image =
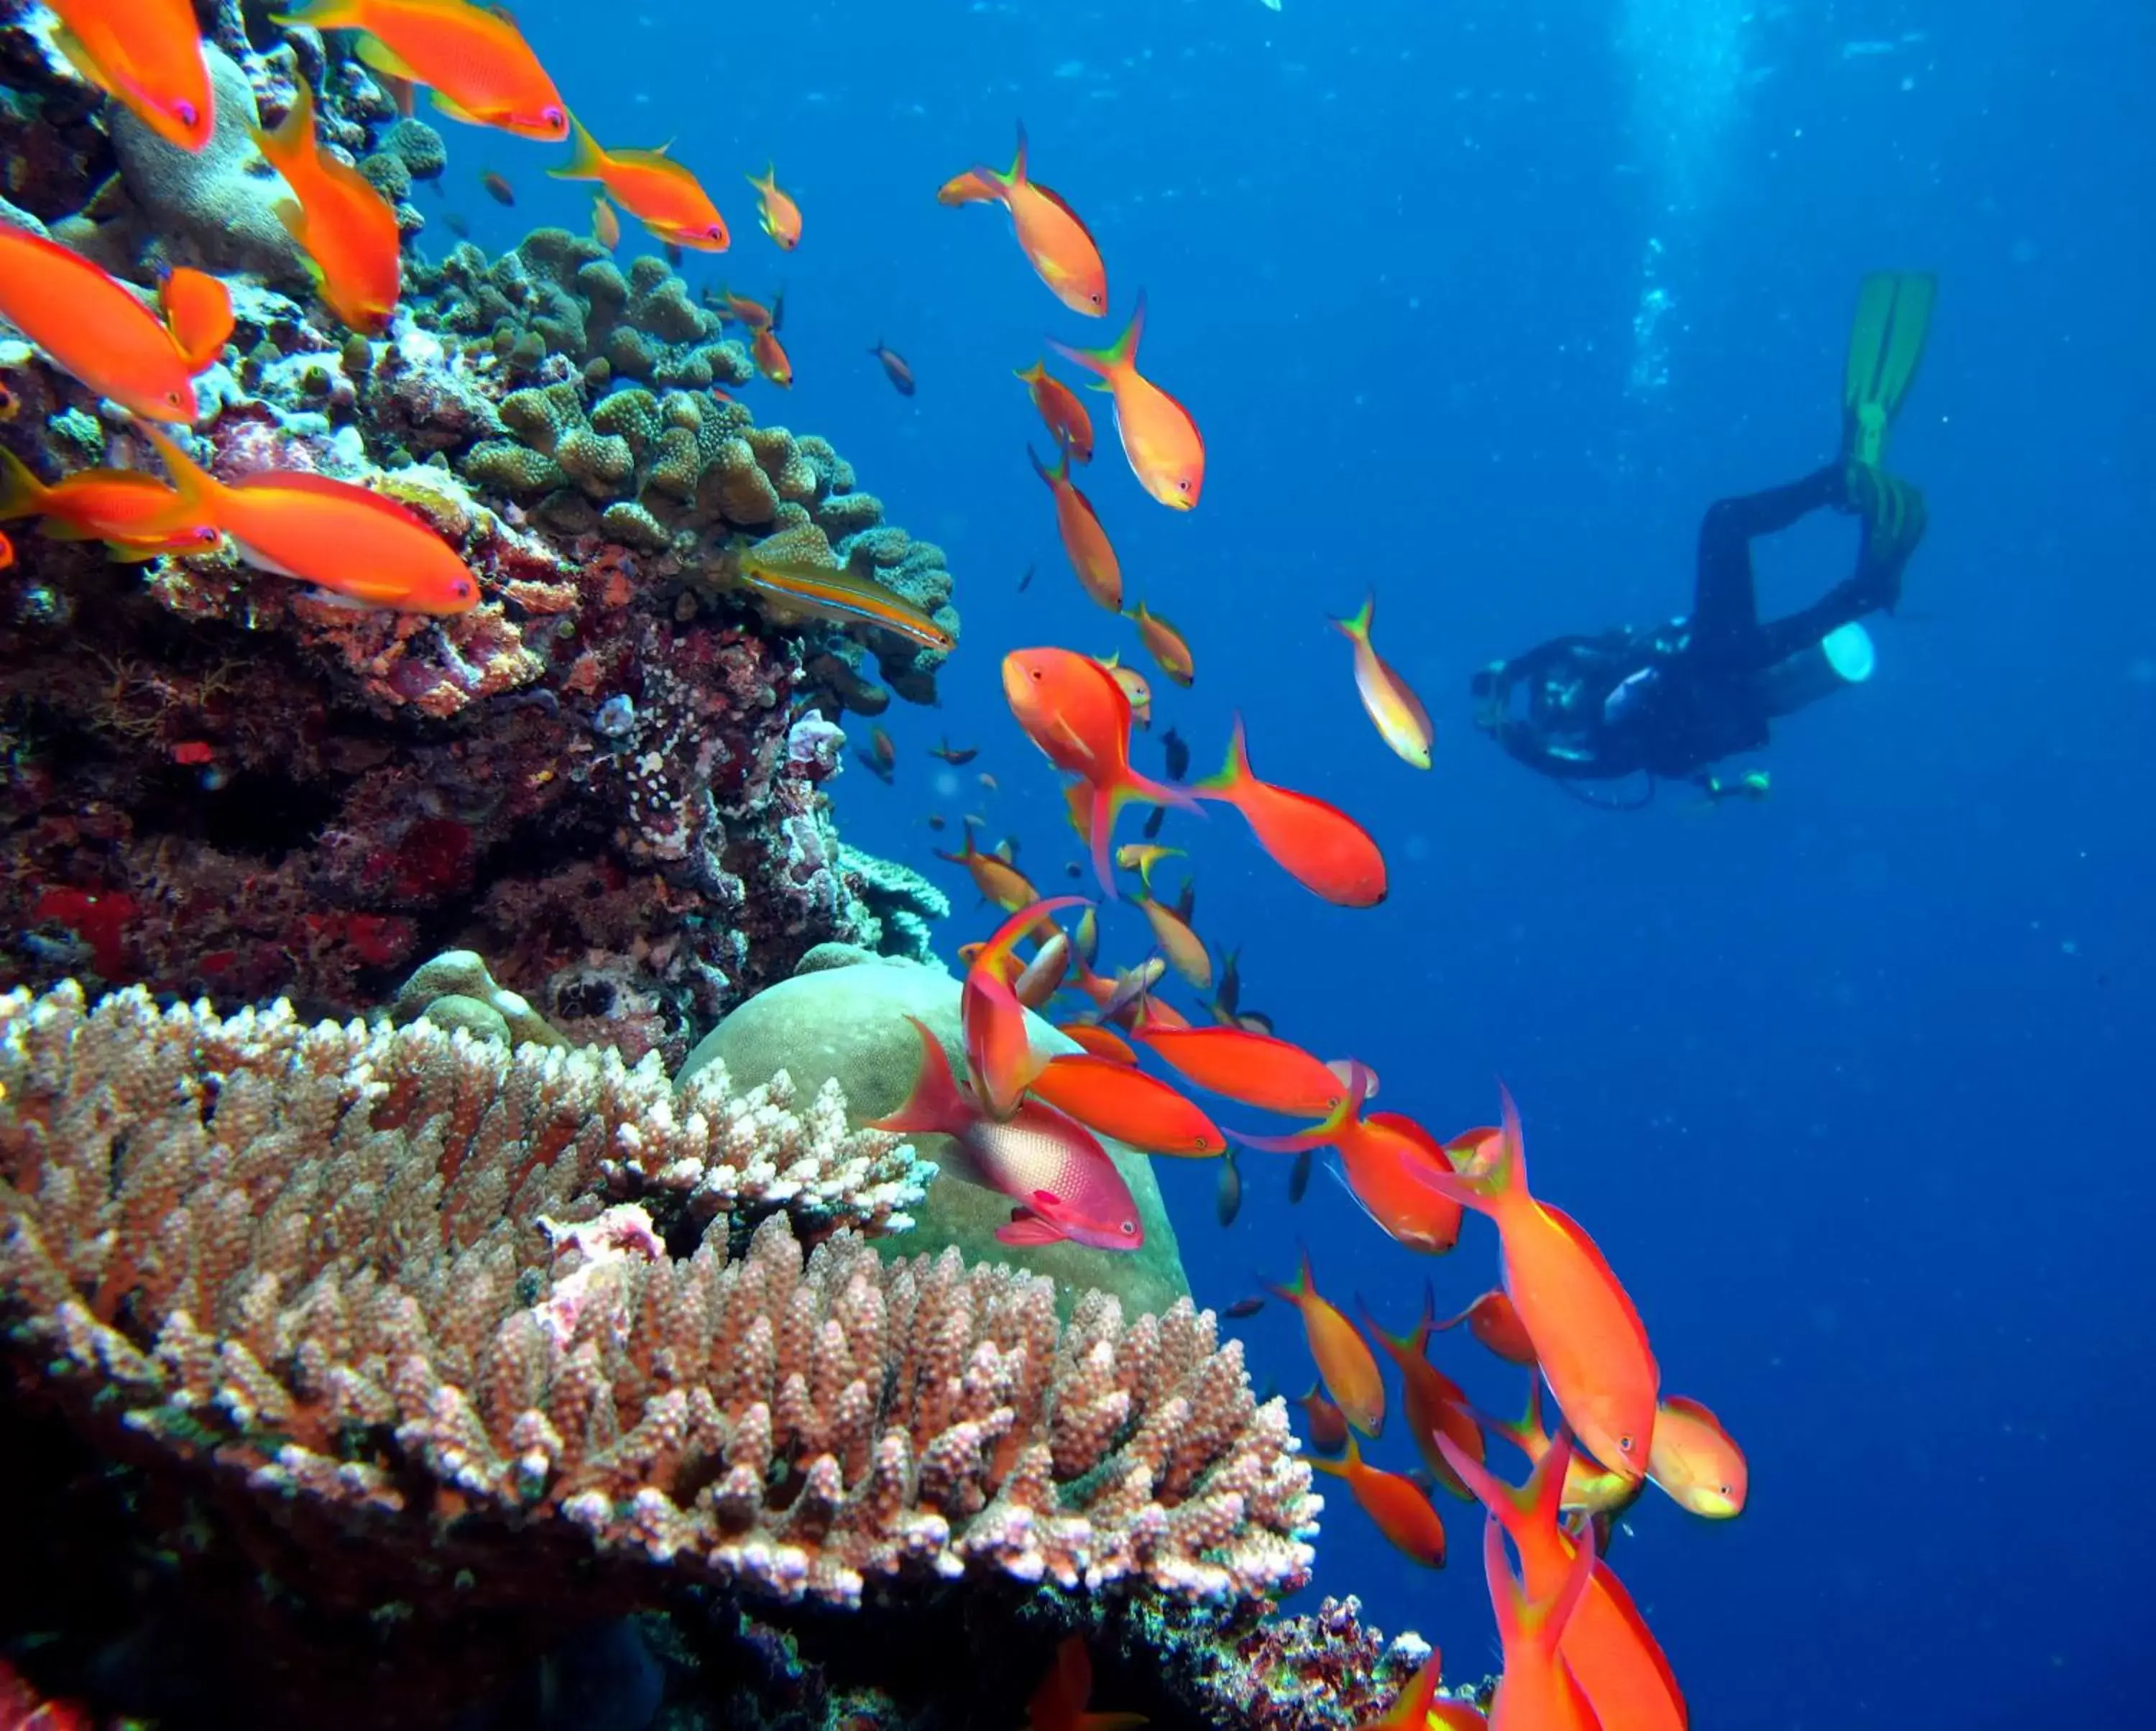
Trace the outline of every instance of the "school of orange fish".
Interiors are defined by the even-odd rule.
[[[1348,1189],[1379,1229],[1417,1253],[1450,1253],[1471,1210],[1496,1228],[1502,1282],[1446,1322],[1429,1302],[1408,1333],[1357,1323],[1320,1294],[1306,1255],[1293,1282],[1271,1290],[1300,1312],[1318,1380],[1301,1402],[1311,1445],[1386,1538],[1419,1564],[1443,1566],[1447,1528],[1426,1481],[1366,1461],[1357,1438],[1382,1432],[1389,1402],[1373,1338],[1395,1365],[1403,1420],[1432,1487],[1485,1508],[1484,1563],[1504,1657],[1487,1723],[1512,1731],[1675,1731],[1687,1710],[1664,1655],[1604,1556],[1611,1521],[1650,1484],[1697,1517],[1738,1514],[1748,1488],[1743,1451],[1705,1405],[1664,1394],[1645,1328],[1621,1282],[1582,1225],[1530,1191],[1519,1114],[1506,1094],[1500,1123],[1442,1139],[1401,1112],[1371,1110],[1379,1079],[1355,1060],[1320,1061],[1239,1006],[1235,957],[1216,968],[1186,894],[1172,904],[1153,895],[1153,872],[1179,850],[1154,841],[1163,811],[1218,802],[1237,811],[1261,850],[1304,888],[1338,906],[1370,907],[1387,894],[1386,861],[1373,839],[1342,810],[1255,775],[1239,717],[1217,774],[1182,781],[1188,755],[1170,732],[1170,781],[1147,778],[1130,761],[1134,730],[1150,724],[1150,685],[1121,660],[1041,646],[1004,659],[1004,693],[1021,730],[1069,782],[1068,812],[1106,901],[1120,901],[1116,871],[1133,871],[1150,941],[1142,961],[1101,972],[1097,908],[1079,896],[1041,896],[1006,850],[983,851],[968,820],[959,863],[1006,919],[988,939],[962,951],[963,1076],[924,1025],[918,1085],[881,1127],[954,1138],[973,1179],[1012,1201],[1004,1241],[1132,1251],[1143,1241],[1136,1205],[1101,1137],[1160,1156],[1221,1160],[1224,1221],[1240,1193],[1235,1147],[1296,1156],[1332,1149]],[[376,607],[449,614],[478,604],[479,583],[424,520],[366,487],[310,474],[269,472],[221,483],[162,429],[197,424],[194,378],[220,355],[234,322],[224,284],[186,268],[165,277],[156,310],[80,255],[23,231],[0,227],[0,312],[59,367],[137,417],[169,478],[101,468],[47,483],[0,454],[0,517],[38,516],[51,534],[104,541],[122,558],[205,552],[228,538],[251,564]],[[305,0],[285,21],[354,33],[357,55],[393,87],[423,87],[451,118],[572,149],[557,175],[598,183],[593,232],[611,246],[624,209],[671,246],[725,250],[727,225],[692,172],[663,152],[603,148],[577,121],[511,20],[466,0]],[[378,192],[320,141],[305,86],[287,116],[256,141],[291,191],[283,217],[314,265],[321,305],[338,322],[372,336],[387,327],[402,288],[397,220]],[[189,0],[49,0],[75,65],[172,144],[198,152],[211,137],[213,96]],[[1074,575],[1089,598],[1129,622],[1163,675],[1188,686],[1196,673],[1188,640],[1142,601],[1125,611],[1123,573],[1101,518],[1071,476],[1095,455],[1086,403],[1039,362],[1019,371],[1056,456],[1033,453]],[[1118,341],[1097,350],[1050,343],[1110,395],[1121,449],[1144,491],[1173,510],[1194,509],[1204,485],[1205,446],[1192,413],[1137,369],[1143,296]],[[1031,176],[1024,130],[1009,169],[970,167],[937,190],[944,205],[1000,204],[1027,262],[1065,308],[1100,318],[1111,305],[1101,253],[1070,204]],[[760,563],[746,556],[742,581],[814,615],[949,646],[931,620],[850,572]],[[1430,768],[1433,730],[1424,706],[1373,647],[1371,601],[1342,620],[1360,700],[1385,745],[1414,768]],[[1458,1328],[1530,1376],[1524,1416],[1509,1422],[1481,1413],[1429,1358],[1435,1334]],[[1074,1636],[1033,1703],[1034,1724],[1108,1726],[1128,1716],[1086,1713],[1087,1657]],[[1378,1726],[1483,1724],[1474,1706],[1440,1696],[1436,1653]],[[778,334],[783,311],[721,291],[722,311],[751,332],[756,365],[776,385],[792,378]],[[762,231],[789,251],[802,239],[803,213],[768,169],[755,184]],[[1184,1088],[1301,1124],[1288,1131],[1224,1131]],[[1041,1051],[1030,1019],[1065,994],[1081,1006],[1059,1025],[1075,1050]],[[1194,1024],[1158,994],[1170,972],[1208,999],[1209,1022]],[[1133,803],[1156,808],[1143,842],[1115,845],[1118,817]],[[1529,1469],[1516,1487],[1488,1464],[1491,1436],[1513,1446]],[[913,394],[911,369],[880,340],[872,352],[897,390]],[[879,727],[865,761],[889,779],[897,748]],[[955,767],[977,754],[945,742],[934,754]],[[1552,1433],[1540,1403],[1546,1385],[1559,1419]]]

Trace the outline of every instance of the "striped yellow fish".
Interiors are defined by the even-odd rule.
[[[739,555],[738,579],[746,586],[784,604],[788,609],[844,625],[866,623],[931,649],[947,652],[955,645],[953,638],[926,614],[878,583],[855,575],[850,570],[828,567],[803,560],[762,556],[752,547]]]

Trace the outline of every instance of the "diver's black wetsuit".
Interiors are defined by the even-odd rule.
[[[1667,779],[1690,776],[1716,760],[1765,744],[1768,732],[1760,676],[1840,627],[1897,602],[1902,569],[1922,529],[1922,497],[1897,481],[1907,520],[1875,549],[1881,484],[1868,485],[1861,508],[1851,498],[1849,467],[1839,463],[1795,482],[1757,494],[1717,501],[1707,511],[1700,531],[1693,612],[1650,631],[1557,638],[1476,677],[1473,694],[1485,703],[1483,722],[1510,754],[1540,773],[1562,779],[1617,778],[1642,772]],[[1855,573],[1804,610],[1763,624],[1759,622],[1750,542],[1786,528],[1815,510],[1863,510],[1863,534]]]

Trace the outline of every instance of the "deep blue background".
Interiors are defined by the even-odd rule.
[[[1588,1223],[1641,1303],[1671,1390],[1706,1399],[1750,1450],[1753,1508],[1714,1529],[1650,1497],[1615,1555],[1709,1728],[2133,1723],[2149,1607],[2138,1490],[2151,1425],[2151,980],[2152,438],[2151,13],[2112,0],[1759,4],[1754,0],[1126,0],[1116,5],[820,3],[718,23],[700,0],[591,8],[526,0],[521,18],[593,130],[613,144],[677,140],[734,222],[733,254],[690,270],[759,295],[785,281],[795,389],[747,388],[758,414],[831,436],[900,522],[948,548],[966,630],[937,713],[897,713],[897,787],[850,773],[837,797],[851,840],[924,864],[927,814],[985,808],[1047,885],[1071,850],[1050,778],[1000,704],[997,660],[1021,642],[1134,649],[1070,578],[1022,446],[1041,435],[1011,370],[1036,357],[1044,332],[1106,342],[1142,285],[1152,295],[1145,368],[1193,405],[1211,447],[1203,506],[1178,517],[1142,498],[1111,443],[1083,477],[1141,593],[1188,630],[1200,678],[1158,706],[1210,764],[1239,706],[1260,771],[1353,808],[1386,842],[1394,889],[1374,913],[1319,905],[1266,863],[1229,815],[1172,830],[1195,854],[1200,928],[1245,950],[1247,996],[1301,1043],[1376,1065],[1390,1103],[1446,1132],[1489,1117],[1500,1071],[1523,1102],[1537,1187]],[[1765,806],[1599,815],[1507,763],[1467,726],[1466,675],[1546,635],[1681,609],[1697,513],[1711,497],[1789,479],[1831,455],[1843,334],[1861,272],[1931,267],[1944,283],[1927,366],[1892,456],[1930,496],[1933,523],[1871,686],[1782,727]],[[1385,1242],[1329,1184],[1291,1215],[1277,1166],[1253,1158],[1241,1221],[1216,1227],[1208,1166],[1163,1173],[1200,1299],[1224,1304],[1312,1243],[1321,1286],[1404,1324],[1427,1273],[1454,1308],[1495,1276],[1487,1229],[1427,1265]],[[1086,214],[1109,260],[1115,319],[1084,330],[1032,279],[997,212],[937,208],[933,187],[971,162],[1007,162],[1015,115],[1031,128],[1034,171]],[[1332,1496],[1317,1580],[1479,1668],[1492,1657],[1472,1520],[1454,1520],[1455,1567],[1421,1575]],[[449,198],[499,245],[536,218],[585,224],[588,194],[543,180],[548,152],[456,128]],[[1437,767],[1419,777],[1386,753],[1357,709],[1344,645],[1322,625],[1377,588],[1379,643],[1439,717]],[[1846,568],[1849,529],[1810,524],[1763,563],[1769,609],[1799,604]],[[783,259],[756,230],[743,172],[771,157],[807,213],[803,249]],[[1256,1376],[1299,1390],[1309,1372],[1292,1321],[1274,1306],[1246,1328]],[[944,792],[924,747],[947,731],[1003,784]],[[1646,356],[1634,338],[1653,242],[1671,306]],[[901,400],[864,351],[881,336],[912,361],[921,392]],[[1444,1357],[1495,1402],[1514,1390],[1463,1341]],[[498,211],[476,189],[481,168],[509,173],[521,205]],[[1128,912],[1109,928],[1127,959],[1143,941]]]

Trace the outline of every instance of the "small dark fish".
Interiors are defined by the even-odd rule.
[[[978,754],[978,747],[952,747],[946,737],[936,747],[931,748],[930,754],[955,767],[972,762]]]
[[[1167,809],[1164,805],[1156,805],[1151,809],[1142,828],[1142,835],[1145,839],[1150,840],[1158,837],[1164,823]]]
[[[1162,737],[1167,778],[1170,782],[1180,782],[1188,774],[1190,761],[1190,748],[1172,726]]]
[[[1178,917],[1187,926],[1194,922],[1195,896],[1194,879],[1186,878],[1172,907]]]
[[[1288,1185],[1288,1200],[1291,1205],[1299,1205],[1306,1194],[1314,1169],[1315,1149],[1306,1148],[1298,1152],[1291,1169]]]
[[[1237,1019],[1240,995],[1239,947],[1227,950],[1223,959],[1215,997],[1210,1009],[1216,1020],[1224,1025],[1234,1025]]]
[[[517,201],[513,188],[506,178],[497,172],[489,171],[480,176],[481,185],[497,203],[506,207],[514,207]]]
[[[1323,1393],[1322,1384],[1314,1383],[1310,1390],[1295,1402],[1305,1410],[1309,1444],[1319,1452],[1332,1455],[1345,1450],[1348,1441],[1348,1424],[1342,1410]]]
[[[931,814],[927,819],[927,826],[932,830],[941,832],[947,828],[946,819],[940,814]]]
[[[670,241],[664,243],[664,250],[670,265],[677,269],[683,265],[685,255],[681,248],[675,243]]]
[[[775,332],[783,330],[785,301],[785,290],[783,285],[774,295],[770,310],[770,329]]]
[[[1234,1148],[1231,1145],[1224,1156],[1216,1189],[1215,1208],[1219,1224],[1224,1228],[1232,1226],[1239,1213],[1242,1198],[1242,1186]]]
[[[893,387],[903,396],[911,398],[916,393],[916,379],[911,367],[903,358],[879,339],[878,343],[868,352],[878,360]]]
[[[468,222],[461,214],[451,211],[442,218],[444,224],[452,234],[461,239],[469,238],[471,231]]]
[[[1264,1307],[1266,1301],[1262,1297],[1252,1296],[1238,1299],[1224,1307],[1219,1313],[1224,1320],[1242,1320],[1259,1313]]]
[[[868,748],[855,752],[859,760],[886,784],[891,784],[896,761],[896,747],[888,734],[880,725],[870,727]]]
[[[1018,585],[1018,592],[1022,593],[1028,588],[1037,568],[1036,566],[1029,564],[1023,574]]]
[[[1086,870],[1075,862],[1067,862],[1065,869],[1066,876],[1074,881],[1082,880],[1086,876]]]

